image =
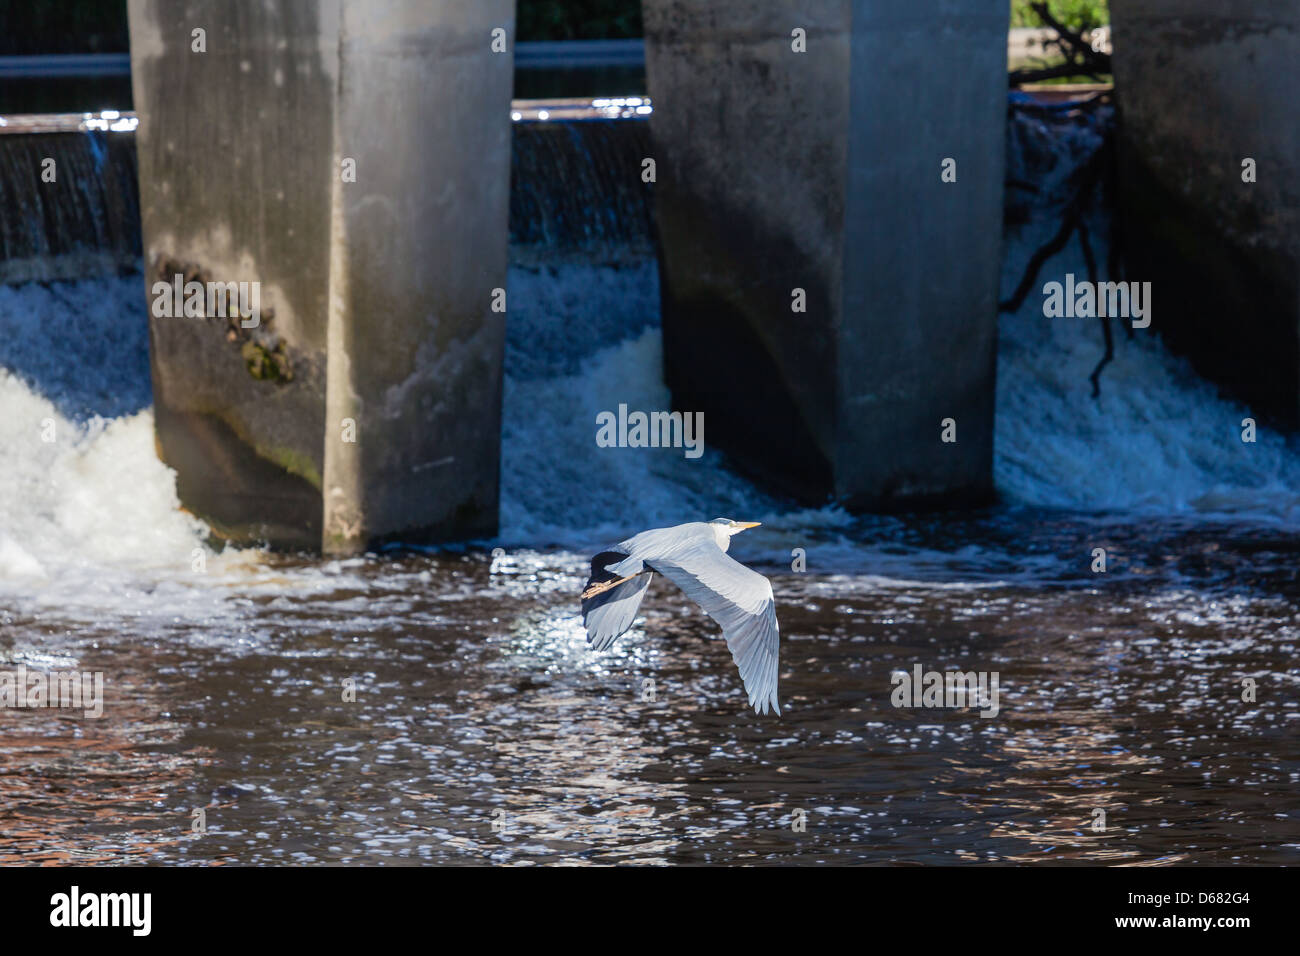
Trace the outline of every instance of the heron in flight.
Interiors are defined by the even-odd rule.
[[[768,579],[726,555],[732,535],[761,523],[718,518],[708,522],[696,522],[645,531],[596,554],[591,561],[591,575],[581,595],[583,618],[589,644],[596,650],[605,650],[631,626],[654,572],[665,575],[719,624],[741,676],[751,705],[760,715],[770,709],[780,716],[777,695],[779,635],[772,588]]]

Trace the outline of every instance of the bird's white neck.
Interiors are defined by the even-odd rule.
[[[731,535],[728,529],[719,525],[710,525],[719,548],[724,553],[728,551]]]

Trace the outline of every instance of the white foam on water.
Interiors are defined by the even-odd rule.
[[[705,453],[698,459],[688,459],[683,448],[600,448],[596,442],[598,413],[605,411],[616,413],[620,404],[646,412],[672,409],[669,393],[661,378],[662,358],[660,331],[655,327],[594,354],[582,373],[535,380],[506,379],[502,459],[501,541],[508,544],[532,543],[583,546],[622,539],[641,529],[727,515],[754,521],[772,515],[776,502],[727,469],[719,453],[710,449],[706,420],[704,433]]]
[[[1259,427],[1255,443],[1242,442],[1243,420],[1251,415],[1247,407],[1221,397],[1215,387],[1198,377],[1186,361],[1167,352],[1156,335],[1161,326],[1178,318],[1161,312],[1159,289],[1153,289],[1152,326],[1128,336],[1128,323],[1111,320],[1116,354],[1100,375],[1100,396],[1094,400],[1089,376],[1105,352],[1099,319],[1044,318],[1042,287],[1072,272],[1078,281],[1088,277],[1078,238],[1044,265],[1036,286],[1016,315],[1001,318],[995,431],[995,481],[1001,493],[1013,501],[1042,507],[1164,515],[1219,515],[1272,524],[1300,525],[1300,451],[1280,433]],[[1012,245],[1004,259],[1004,290],[1010,292],[1037,236]],[[1105,262],[1105,247],[1095,242],[1098,260]]]
[[[180,510],[173,473],[154,454],[152,413],[145,411],[110,420],[97,419],[81,425],[61,415],[52,404],[10,373],[0,370],[0,403],[6,410],[0,425],[0,600],[29,614],[55,608],[61,617],[92,621],[99,616],[211,618],[216,610],[203,593],[210,582],[191,572],[195,549],[207,560],[217,558],[204,546],[205,529],[200,521]]]
[[[154,567],[186,561],[204,533],[203,524],[179,509],[174,474],[155,455],[152,415],[146,411],[111,420],[97,419],[81,426],[60,414],[52,404],[10,373],[0,370],[0,402],[7,412],[0,420],[0,441],[7,452],[0,460],[0,487],[6,491],[0,538],[10,559],[5,568],[44,578],[73,567]]]
[[[142,295],[138,276],[73,284],[0,288],[0,322],[25,330],[0,348],[0,362],[24,373],[0,375],[0,596],[91,609],[143,602],[184,615],[221,613],[222,591],[256,589],[265,575],[285,586],[284,573],[268,571],[257,551],[211,551],[203,524],[179,509],[174,474],[156,458],[150,408],[104,419],[62,409],[106,403],[105,394],[147,389],[140,363],[118,361],[114,348],[136,352],[146,342],[142,328],[122,344],[121,310]],[[1032,294],[1019,315],[1002,318],[998,377],[995,474],[999,490],[1014,503],[1084,511],[1233,516],[1237,522],[1300,522],[1300,455],[1281,436],[1261,428],[1255,445],[1239,441],[1243,408],[1221,398],[1147,332],[1116,336],[1116,359],[1103,373],[1101,400],[1092,400],[1087,376],[1102,352],[1096,321],[1043,319],[1040,294]],[[818,539],[817,565],[847,567],[863,559],[850,516],[836,507],[791,509],[730,470],[705,427],[705,455],[692,461],[679,449],[599,448],[595,441],[598,411],[670,409],[657,324],[629,323],[640,331],[588,353],[579,372],[542,374],[562,361],[530,362],[527,373],[506,375],[502,457],[501,544],[584,549],[651,527],[724,515],[766,524],[751,534],[748,553],[788,564],[790,538]],[[293,572],[288,585],[314,590],[358,585],[352,574],[315,577]],[[1084,275],[1076,245],[1046,266],[1038,285],[1071,271]],[[591,268],[569,265],[554,270],[551,279],[577,290],[592,281]],[[627,272],[634,308],[655,309],[645,274]],[[1008,249],[1004,286],[1014,281],[1032,243]],[[94,392],[82,394],[60,363],[84,362]],[[63,340],[79,329],[85,331],[82,355]],[[600,270],[605,303],[618,275]],[[208,562],[205,574],[190,571],[196,548]],[[580,295],[548,299],[579,311]],[[42,442],[42,424],[53,421],[56,441]],[[1164,321],[1156,292],[1155,327]],[[64,350],[58,362],[48,358],[55,345]],[[45,378],[57,403],[42,393]]]
[[[267,579],[294,590],[355,586],[354,577],[303,571],[286,575],[267,567],[257,549],[210,548],[206,524],[181,509],[174,472],[157,458],[151,407],[110,418],[84,414],[88,407],[138,405],[148,394],[148,365],[122,361],[122,353],[148,346],[145,330],[117,331],[126,303],[143,308],[142,282],[136,276],[45,286],[0,287],[0,324],[13,331],[0,350],[1,364],[23,370],[23,376],[0,366],[0,551],[0,606],[32,613],[56,609],[62,617],[87,621],[115,615],[134,618],[142,629],[186,621],[229,622],[238,617],[228,596],[256,594]],[[83,382],[61,365],[69,361],[85,365]],[[56,403],[33,380],[46,381]]]

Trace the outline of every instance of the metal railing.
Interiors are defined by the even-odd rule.
[[[642,39],[518,42],[515,52],[515,68],[519,70],[605,67],[618,66],[635,67],[644,65],[646,47]],[[0,77],[25,78],[52,77],[126,76],[130,74],[130,58],[128,53],[104,53],[100,54],[67,54],[24,56],[0,56]]]

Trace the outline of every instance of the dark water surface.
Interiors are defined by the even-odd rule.
[[[576,218],[584,197],[626,179],[622,133],[592,124],[519,137],[537,188],[514,196],[535,228],[516,237],[534,245],[511,269],[502,444],[501,551],[390,554],[340,562],[209,549],[155,453],[145,324],[120,321],[140,311],[141,277],[0,288],[0,583],[0,670],[102,671],[108,701],[99,720],[67,710],[0,710],[0,862],[450,864],[647,863],[1300,863],[1300,535],[1300,444],[1262,429],[1257,444],[1239,437],[1245,410],[1226,401],[1152,340],[1119,336],[1096,399],[1088,381],[1103,348],[1097,329],[1044,320],[1039,302],[1000,320],[994,476],[1007,508],[959,517],[850,519],[836,508],[794,509],[747,485],[712,448],[696,462],[669,448],[613,454],[593,442],[599,410],[667,408],[654,262],[547,263],[538,248],[640,246],[641,183]],[[714,624],[663,580],[652,585],[641,622],[608,653],[589,652],[576,609],[587,554],[638,529],[723,515],[764,524],[733,541],[734,556],[772,576],[782,631],[781,718],[754,716]],[[1000,710],[893,707],[891,675],[914,669],[997,673]],[[1033,118],[1013,124],[1009,155],[1017,178],[1043,180],[1035,137],[1070,161],[1047,166],[1058,180],[1099,140],[1091,127],[1063,133]],[[1004,294],[1019,281],[1030,253],[1057,228],[1049,216],[1005,242]],[[1073,247],[1048,262],[1039,282],[1086,270]],[[791,570],[793,549],[806,550],[807,572]],[[1091,572],[1095,549],[1106,549],[1107,572]],[[37,440],[49,421],[58,424],[58,442]]]
[[[160,579],[151,598],[79,615],[32,602],[0,617],[0,666],[104,671],[108,699],[101,720],[61,711],[0,711],[0,862],[480,864],[613,863],[1294,863],[1300,860],[1300,688],[1297,542],[1290,534],[1196,523],[1119,521],[1007,512],[960,519],[873,520],[832,541],[807,541],[808,573],[759,563],[773,577],[783,637],[779,719],[749,713],[736,671],[711,622],[661,578],[652,586],[642,621],[608,653],[588,652],[575,610],[583,557],[567,551],[375,556],[344,562],[261,556],[211,568],[200,583]],[[1000,674],[1000,713],[988,719],[969,709],[895,709],[890,674],[916,666]],[[783,529],[767,527],[732,544],[741,561],[787,549]],[[1111,552],[1106,575],[1089,571],[1094,546]],[[191,834],[192,810],[205,808],[207,834]],[[1255,679],[1257,702],[1242,702],[1243,678]],[[342,701],[346,678],[356,680],[356,702]],[[1091,829],[1097,808],[1106,812],[1105,832]],[[796,810],[806,813],[806,830],[791,827]],[[842,570],[817,570],[823,556]]]

